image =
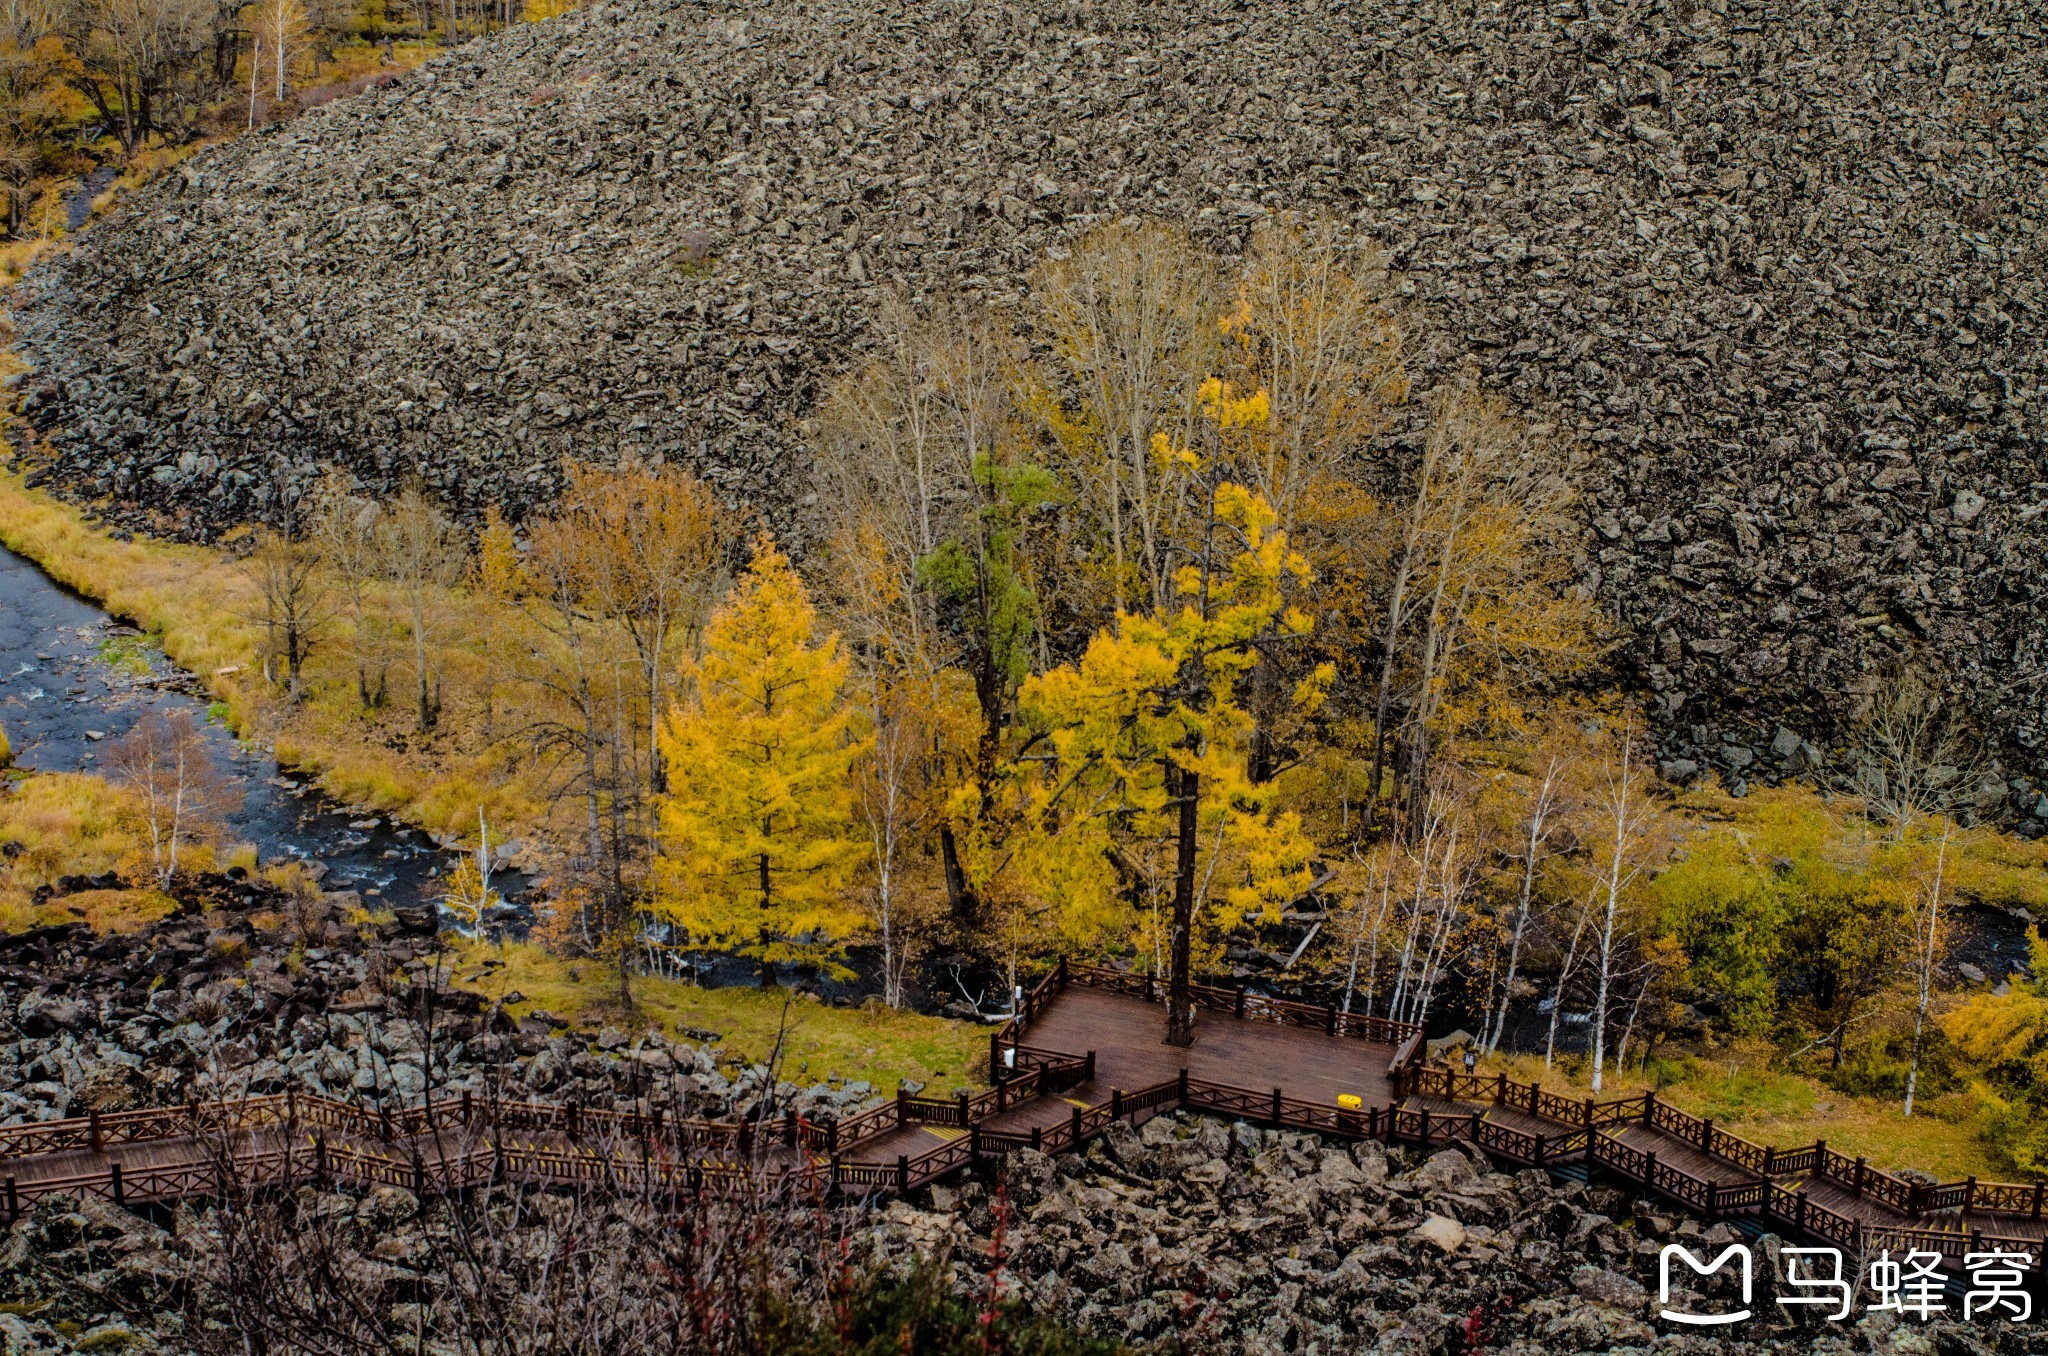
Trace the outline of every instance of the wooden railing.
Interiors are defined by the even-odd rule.
[[[107,1161],[102,1168],[5,1185],[9,1220],[45,1195],[89,1193],[117,1201],[217,1196],[224,1160],[245,1186],[305,1175],[442,1192],[504,1179],[656,1192],[904,1192],[986,1159],[1028,1148],[1051,1152],[1075,1148],[1115,1123],[1175,1107],[1334,1136],[1408,1141],[1428,1148],[1458,1140],[1509,1161],[1544,1166],[1579,1157],[1711,1216],[1756,1213],[1813,1236],[1849,1245],[1914,1246],[1959,1256],[1975,1241],[2041,1258],[2041,1243],[1957,1228],[1917,1227],[1912,1221],[1929,1212],[2041,1217],[2044,1188],[1974,1181],[1920,1188],[1816,1144],[1786,1151],[1760,1146],[1646,1095],[1603,1101],[1569,1098],[1529,1084],[1418,1066],[1420,1029],[1202,986],[1197,997],[1205,1008],[1392,1045],[1393,1103],[1356,1109],[1188,1076],[1060,1109],[1030,1128],[995,1129],[994,1119],[1095,1082],[1095,1057],[1023,1044],[1027,1025],[1062,988],[1073,983],[1156,998],[1157,986],[1146,976],[1061,962],[1024,995],[1019,1015],[991,1038],[991,1088],[945,1099],[907,1093],[843,1120],[814,1122],[798,1118],[720,1122],[461,1096],[418,1107],[374,1111],[328,1098],[291,1094],[94,1116],[0,1128],[0,1173],[9,1159],[95,1151]],[[1896,1210],[1910,1222],[1875,1225],[1825,1207],[1771,1177],[1820,1177]],[[1701,1177],[1621,1138],[1635,1124],[1659,1131],[1730,1165],[1730,1181]],[[123,1165],[119,1147],[182,1138],[195,1142],[189,1161]],[[913,1127],[933,1127],[946,1137],[917,1153],[879,1153],[876,1140]],[[1484,1103],[1528,1113],[1554,1129],[1507,1125],[1489,1118]],[[1455,1111],[1401,1106],[1409,1095],[1468,1104]]]

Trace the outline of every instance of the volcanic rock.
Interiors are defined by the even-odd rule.
[[[655,0],[596,8],[477,40],[405,77],[192,158],[29,278],[18,301],[25,408],[62,489],[167,532],[202,537],[274,506],[275,487],[338,461],[378,488],[415,476],[466,510],[546,502],[566,456],[684,462],[802,546],[809,479],[802,426],[823,384],[863,348],[881,291],[971,294],[1021,308],[1029,267],[1095,224],[1134,213],[1174,220],[1226,254],[1267,214],[1298,209],[1338,214],[1390,252],[1419,391],[1466,362],[1583,452],[1587,532],[1576,573],[1627,625],[1623,669],[1655,692],[1670,761],[1766,744],[1778,725],[1823,737],[1870,699],[1879,663],[1910,646],[1932,650],[2026,778],[1988,783],[1984,812],[2025,810],[2048,775],[2048,475],[2042,465],[2044,224],[2043,10],[1988,0],[1662,0],[1623,9],[1280,0],[938,5]],[[1412,418],[1394,430],[1368,471],[1391,478],[1416,444]]]

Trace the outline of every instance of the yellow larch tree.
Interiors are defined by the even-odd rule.
[[[864,922],[848,891],[865,851],[852,822],[851,768],[867,749],[843,696],[849,665],[836,635],[816,636],[816,611],[786,556],[764,538],[757,545],[754,560],[706,625],[703,657],[683,668],[687,699],[671,710],[659,734],[670,783],[658,806],[662,856],[656,865],[653,913],[699,944],[737,951],[758,961],[768,983],[778,962],[828,965]]]
[[[1211,494],[1210,524],[1195,562],[1177,572],[1171,609],[1119,616],[1116,628],[1097,632],[1080,660],[1029,680],[1020,692],[1020,707],[1045,732],[1053,753],[1035,820],[1048,827],[1038,859],[1041,889],[1056,889],[1072,908],[1114,915],[1118,901],[1137,906],[1139,929],[1162,902],[1170,901],[1160,928],[1169,980],[1167,1043],[1184,1046],[1194,1040],[1190,984],[1196,931],[1206,925],[1227,927],[1252,916],[1269,919],[1308,885],[1311,845],[1296,814],[1277,807],[1273,785],[1248,775],[1252,719],[1240,702],[1241,685],[1261,649],[1305,633],[1308,619],[1285,602],[1284,586],[1308,573],[1305,562],[1289,548],[1269,503],[1246,488],[1225,482]],[[1297,692],[1297,701],[1311,705],[1329,675],[1321,670]]]

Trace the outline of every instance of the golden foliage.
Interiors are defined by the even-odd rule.
[[[658,864],[653,912],[700,944],[728,948],[764,962],[826,963],[863,924],[844,894],[860,859],[861,845],[852,833],[848,776],[868,742],[856,736],[842,694],[848,666],[836,636],[816,637],[815,613],[787,558],[764,538],[751,565],[707,625],[703,657],[683,670],[691,691],[661,727],[661,744],[672,772],[670,791],[659,802],[662,856]]]

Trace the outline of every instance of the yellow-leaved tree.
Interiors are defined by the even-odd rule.
[[[816,636],[816,611],[786,556],[764,537],[753,560],[706,626],[703,658],[683,667],[687,698],[671,710],[659,734],[670,785],[658,804],[662,856],[656,867],[653,912],[699,944],[736,951],[760,962],[764,983],[773,983],[776,963],[829,965],[864,922],[847,888],[865,852],[853,828],[850,768],[867,748],[841,695],[849,669],[836,635]]]
[[[1197,926],[1228,927],[1252,915],[1268,918],[1308,887],[1311,844],[1295,813],[1277,808],[1272,783],[1254,780],[1247,770],[1253,720],[1240,701],[1242,683],[1261,649],[1305,633],[1309,620],[1285,601],[1284,586],[1307,577],[1307,565],[1289,547],[1268,501],[1240,485],[1223,483],[1209,497],[1211,510],[1192,563],[1177,571],[1169,604],[1155,613],[1121,613],[1114,628],[1096,633],[1080,660],[1033,678],[1020,691],[1020,709],[1044,732],[1053,752],[1033,816],[1042,829],[1034,868],[1042,892],[1057,891],[1070,907],[1115,915],[1119,901],[1136,910],[1141,931],[1168,899],[1163,940],[1169,975],[1167,1043],[1186,1046],[1194,1039],[1189,975]],[[1329,675],[1320,669],[1295,696],[1311,705]]]

